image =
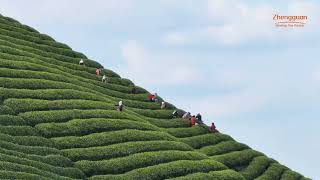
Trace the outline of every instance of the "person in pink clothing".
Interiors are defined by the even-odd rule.
[[[191,118],[191,126],[197,125],[196,124],[196,117],[193,115]]]
[[[210,128],[210,131],[213,133],[219,133],[219,132],[216,128],[215,124],[212,122],[212,124]]]
[[[96,75],[99,76],[101,75],[101,69],[100,68],[96,68]]]

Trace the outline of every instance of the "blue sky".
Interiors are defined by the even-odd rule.
[[[157,1],[137,0],[106,0],[93,0],[89,1],[73,0],[66,1],[32,0],[27,2],[12,0],[0,0],[0,13],[14,18],[37,29],[41,32],[50,35],[56,39],[69,45],[74,49],[84,53],[90,58],[132,80],[138,85],[158,94],[179,107],[194,113],[201,112],[208,124],[213,120],[222,132],[232,135],[235,139],[263,152],[291,168],[313,179],[319,178],[320,160],[319,128],[320,76],[320,63],[319,59],[320,35],[320,3],[312,0],[255,1],[233,0],[161,0]],[[275,13],[282,15],[308,15],[307,24],[302,28],[283,28],[275,27],[272,18]]]

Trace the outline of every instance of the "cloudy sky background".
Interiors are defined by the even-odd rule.
[[[0,0],[0,13],[14,18],[47,34],[79,51],[83,52],[90,58],[100,62],[105,66],[132,80],[138,85],[158,94],[179,107],[194,113],[201,112],[208,124],[213,120],[221,131],[231,135],[237,140],[243,142],[301,173],[315,179],[320,177],[320,156],[319,132],[320,72],[319,50],[320,46],[320,3],[314,0],[253,1],[235,0],[160,0],[156,1],[138,0],[95,0],[86,1],[74,0],[63,1],[35,0],[26,1]],[[283,28],[275,27],[272,18],[275,13],[282,15],[308,15],[308,20],[305,28]]]

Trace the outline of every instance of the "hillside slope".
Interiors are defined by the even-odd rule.
[[[170,114],[177,108],[170,104],[165,110],[160,109],[160,103],[149,102],[147,98],[148,92],[142,88],[138,87],[136,93],[132,94],[133,83],[129,80],[122,78],[111,70],[102,71],[110,78],[110,83],[102,83],[101,78],[95,75],[95,67],[103,67],[98,63],[91,60],[85,60],[85,67],[78,64],[80,58],[87,59],[85,55],[74,51],[66,45],[55,41],[47,35],[41,34],[32,28],[21,24],[10,18],[0,16],[0,179],[148,179],[152,180],[161,179],[218,179],[301,180],[306,178],[273,160],[241,143],[234,141],[230,136],[219,133],[211,134],[206,126],[196,126],[190,127],[190,122],[179,118],[173,119]],[[122,99],[126,107],[123,112],[117,112],[115,105]]]

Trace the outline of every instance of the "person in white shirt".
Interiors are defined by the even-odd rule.
[[[105,75],[103,75],[102,80],[102,82],[108,82],[109,78]]]
[[[190,119],[191,117],[191,113],[190,112],[186,112],[182,117],[184,119]]]
[[[166,103],[163,101],[161,104],[161,109],[165,109],[166,107]]]
[[[80,58],[79,65],[84,65],[84,61],[85,60],[81,59]]]
[[[123,111],[123,102],[121,101],[119,101],[118,105],[118,109],[117,110],[121,112]]]

